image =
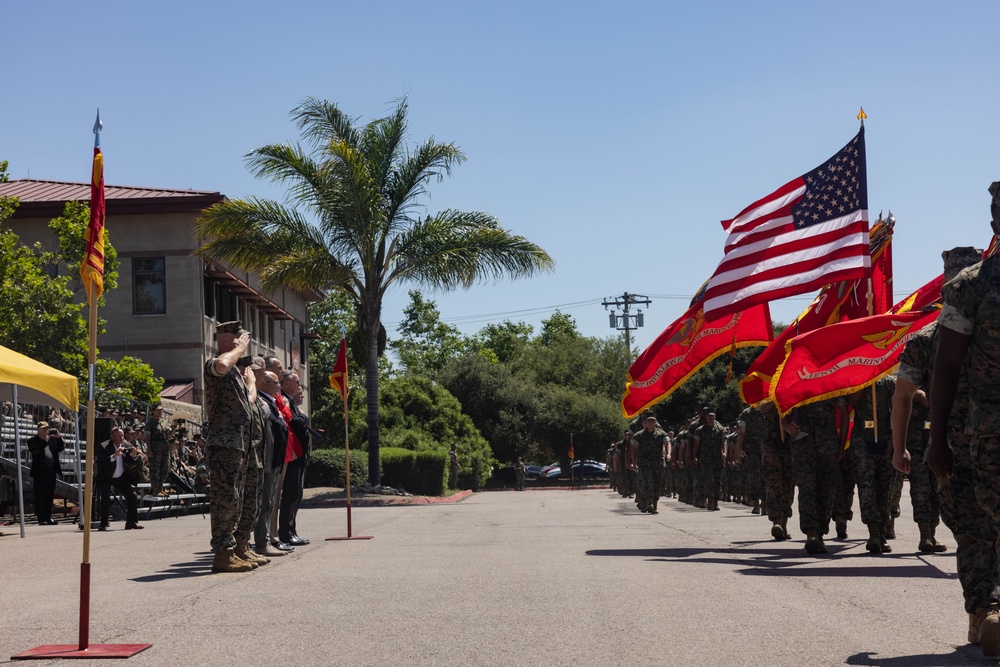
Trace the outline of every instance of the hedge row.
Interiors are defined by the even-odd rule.
[[[448,463],[449,458],[447,453],[442,451],[423,451],[415,452],[404,448],[380,448],[383,485],[404,489],[416,495],[441,496],[445,494],[447,485]]]
[[[383,485],[403,489],[415,495],[441,496],[446,493],[448,469],[448,453],[440,451],[426,451],[416,452],[402,448],[382,447],[380,453]],[[305,477],[305,487],[346,487],[345,458],[345,449],[315,449],[311,454]],[[351,480],[353,487],[368,483],[368,462],[367,451],[352,451],[351,462]]]
[[[311,452],[309,464],[306,469],[305,481],[304,486],[308,488],[315,487],[346,487],[345,456],[345,449],[316,449]],[[354,487],[368,483],[368,456],[366,451],[351,451],[351,482]]]

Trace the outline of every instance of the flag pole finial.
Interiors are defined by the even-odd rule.
[[[103,128],[103,123],[101,122],[99,109],[98,107],[95,123],[93,127],[93,131],[95,135],[95,147],[100,147],[100,133]]]
[[[864,121],[867,117],[867,115],[864,111],[863,107],[862,105],[856,119],[860,120],[862,129],[864,126]]]

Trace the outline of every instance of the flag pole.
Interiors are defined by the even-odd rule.
[[[90,219],[85,235],[86,247],[80,268],[82,280],[87,289],[89,348],[86,454],[83,525],[83,551],[80,574],[79,625],[77,645],[63,644],[42,645],[15,655],[11,659],[92,658],[128,658],[151,647],[151,644],[104,644],[91,646],[89,640],[90,598],[90,553],[92,490],[94,469],[96,345],[98,300],[103,290],[105,215],[103,157],[100,146],[100,133],[103,127],[98,110],[93,130],[95,137],[91,186]]]
[[[330,377],[331,385],[339,391],[343,405],[345,464],[345,480],[347,523],[347,535],[343,536],[326,538],[327,541],[333,541],[363,539],[372,539],[374,536],[353,536],[352,531],[352,511],[349,438],[349,422],[348,405],[349,387],[348,372],[346,360],[346,331],[342,326],[342,339],[336,364]]]

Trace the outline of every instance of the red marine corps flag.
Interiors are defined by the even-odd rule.
[[[348,374],[348,370],[346,354],[346,339],[342,338],[334,367],[329,377],[330,384],[339,394],[343,402],[346,404],[349,391]]]
[[[907,341],[938,316],[942,276],[939,276],[896,305],[889,313],[838,323],[797,336],[786,344],[787,355],[784,362],[777,370],[771,384],[771,394],[781,415],[787,414],[795,406],[853,393],[870,385],[893,370]]]
[[[669,325],[633,363],[627,374],[625,395],[622,400],[622,412],[625,417],[631,418],[646,408],[666,398],[679,386],[704,366],[723,353],[738,348],[753,346],[763,347],[768,345],[773,336],[771,321],[767,303],[742,311],[707,320],[703,312],[703,301],[697,297],[695,303],[676,321]]]
[[[724,247],[724,256],[710,280],[705,295],[705,317],[714,319],[774,300],[809,292],[835,282],[868,278],[870,267],[864,126],[845,147],[823,164],[747,207],[734,218],[721,223],[729,234]]]

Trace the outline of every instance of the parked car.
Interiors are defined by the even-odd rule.
[[[590,460],[584,461],[574,461],[572,465],[572,477],[576,479],[581,479],[591,477],[608,477],[607,467],[606,464]],[[543,477],[547,479],[559,478],[562,477],[562,471],[560,465],[554,465],[543,468]]]
[[[559,470],[560,466],[559,462],[555,462],[541,468],[539,472],[539,478],[546,478],[550,476],[550,472],[554,469]],[[558,476],[558,473],[555,475]]]
[[[525,465],[525,475],[527,479],[535,479],[539,478],[542,469],[540,466],[532,465]]]

